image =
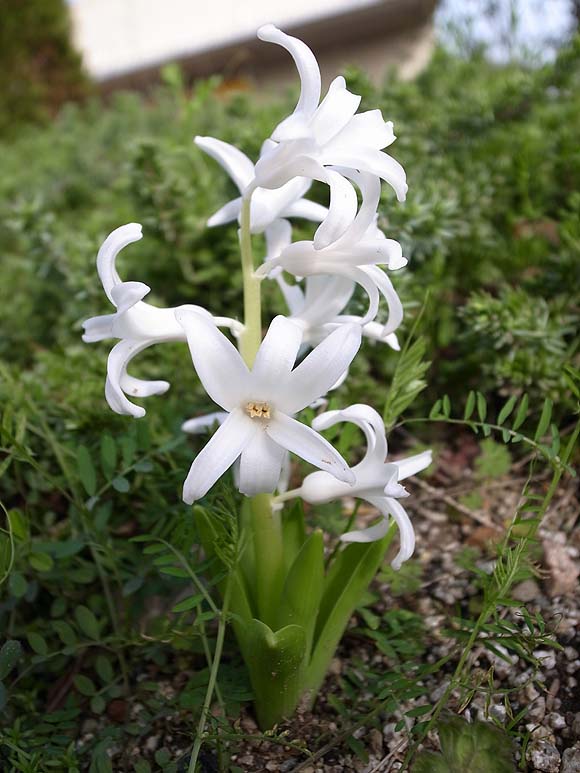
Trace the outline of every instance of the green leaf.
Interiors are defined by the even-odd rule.
[[[198,606],[203,599],[204,598],[203,594],[196,594],[189,597],[178,603],[173,607],[172,611],[175,613],[179,613],[183,612],[188,611]]]
[[[464,420],[468,420],[471,416],[475,408],[475,403],[476,399],[474,391],[470,391],[468,395],[464,412]]]
[[[97,486],[96,472],[94,466],[90,452],[86,446],[82,445],[77,448],[77,466],[80,480],[87,494],[91,497],[95,495]]]
[[[95,694],[91,699],[90,704],[90,708],[93,713],[100,715],[105,711],[106,707],[106,702],[103,696],[99,694]]]
[[[8,696],[7,691],[3,683],[3,682],[0,681],[0,712],[2,712],[5,707],[7,703]]]
[[[95,640],[99,640],[100,636],[100,631],[97,619],[92,611],[87,607],[83,605],[80,605],[75,608],[74,613],[80,628],[86,635]]]
[[[441,415],[441,407],[442,403],[441,399],[438,399],[433,406],[430,411],[429,415],[429,419],[438,419]]]
[[[126,477],[118,476],[112,480],[111,484],[114,489],[120,493],[127,493],[130,489],[130,484]]]
[[[294,623],[304,628],[306,638],[306,652],[307,658],[310,653],[324,582],[324,547],[322,531],[316,530],[305,542],[293,563],[287,575],[283,589],[279,608],[278,629]]]
[[[477,410],[479,418],[481,422],[485,422],[486,417],[487,413],[487,405],[486,400],[484,396],[481,392],[477,392],[476,394]]]
[[[513,430],[517,430],[524,422],[526,418],[527,414],[528,406],[528,395],[524,394],[522,397],[517,410],[516,415],[514,422],[512,426]]]
[[[89,678],[81,674],[78,674],[74,676],[73,682],[77,690],[83,695],[89,697],[93,696],[96,692],[96,688],[94,682]]]
[[[50,571],[54,567],[54,562],[51,556],[46,553],[32,552],[28,558],[31,567],[37,571],[42,572]]]
[[[44,656],[48,653],[48,647],[46,641],[43,636],[35,632],[29,632],[27,635],[27,639],[30,646],[36,654]]]
[[[498,425],[502,425],[507,419],[511,414],[515,406],[517,399],[517,395],[512,395],[505,404],[499,413],[497,421]]]
[[[451,414],[451,405],[449,396],[447,394],[443,396],[442,403],[442,409],[443,415],[447,418],[449,418]]]
[[[105,686],[109,684],[114,680],[114,672],[109,658],[101,654],[97,656],[95,663],[95,669],[97,674]]]
[[[76,646],[78,640],[75,632],[71,625],[65,621],[56,620],[52,622],[52,626],[65,646],[72,647]]]
[[[22,650],[20,641],[8,639],[0,649],[0,680],[4,680],[15,667],[20,657]]]
[[[284,557],[287,571],[289,569],[303,545],[306,539],[304,508],[301,500],[297,500],[290,508],[282,513],[282,532],[284,548]]]
[[[546,397],[539,422],[534,438],[535,441],[540,440],[546,432],[550,424],[552,414],[553,404],[552,400]]]
[[[104,434],[101,439],[100,449],[101,457],[101,464],[104,474],[107,479],[110,479],[116,469],[117,463],[117,448],[114,438],[109,434]]]
[[[352,543],[337,554],[326,577],[314,637],[314,645],[306,682],[314,698],[322,682],[340,639],[354,610],[358,605],[362,596],[376,573],[395,534],[395,528],[393,524],[383,539],[370,543]]]
[[[11,593],[15,598],[22,598],[26,593],[28,585],[26,578],[22,574],[18,572],[14,572],[9,576],[8,586]]]
[[[22,511],[16,508],[8,511],[7,515],[13,535],[17,540],[24,541],[28,539],[28,525],[26,517]]]
[[[306,654],[306,633],[299,625],[289,625],[275,632],[262,622],[254,619],[247,624],[247,653],[245,659],[247,664],[254,693],[256,710],[260,727],[264,730],[269,729],[284,718],[292,715],[302,694]]]

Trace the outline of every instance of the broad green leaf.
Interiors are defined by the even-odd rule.
[[[435,419],[440,417],[441,415],[441,406],[442,402],[441,399],[438,399],[433,406],[430,411],[429,415],[429,419]]]
[[[324,583],[324,548],[322,532],[317,529],[305,542],[293,563],[286,577],[280,604],[278,623],[279,628],[292,624],[297,624],[304,629],[306,637],[306,652],[308,657],[310,653],[315,626]]]
[[[297,500],[290,508],[282,513],[282,529],[284,549],[284,557],[287,570],[289,569],[304,543],[306,539],[305,522],[303,505],[301,500]]]
[[[26,517],[22,511],[16,508],[7,511],[9,512],[7,513],[10,525],[14,538],[18,540],[25,541],[28,537],[28,525]]]
[[[88,636],[93,639],[98,640],[100,637],[100,631],[97,619],[92,611],[87,607],[83,605],[78,605],[74,611],[75,617],[81,630]]]
[[[443,415],[447,418],[449,418],[451,414],[451,405],[449,396],[447,394],[443,396],[442,403],[442,409]]]
[[[77,448],[77,466],[80,480],[87,494],[91,497],[95,495],[97,486],[96,472],[94,466],[90,452],[86,446],[82,445]]]
[[[321,684],[339,641],[353,612],[377,571],[392,540],[395,533],[395,526],[392,524],[387,534],[382,540],[370,543],[350,544],[337,555],[332,564],[325,581],[314,638],[313,650],[307,677],[307,687],[311,690],[313,699]]]
[[[285,717],[289,717],[294,711],[302,695],[306,655],[306,636],[304,631],[299,625],[289,625],[275,632],[262,622],[254,619],[248,623],[246,633],[248,644],[246,659],[255,699],[256,710],[260,727],[264,730],[268,729]]]
[[[16,640],[9,640],[4,643],[0,649],[0,680],[4,680],[10,673],[16,665],[20,657],[22,650],[20,642]]]

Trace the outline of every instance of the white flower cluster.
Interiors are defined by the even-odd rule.
[[[312,51],[301,41],[268,24],[258,31],[259,39],[283,46],[293,57],[301,79],[301,93],[294,112],[277,126],[264,144],[256,164],[235,147],[212,137],[196,137],[195,143],[224,167],[241,193],[208,219],[209,227],[240,220],[244,202],[250,201],[250,232],[265,235],[266,257],[254,276],[276,280],[289,308],[288,317],[275,317],[249,369],[236,347],[217,327],[224,327],[238,340],[245,330],[235,319],[215,317],[197,304],[162,310],[143,301],[151,288],[140,282],[122,282],[115,268],[116,258],[121,248],[142,238],[139,224],[123,225],[108,236],[98,253],[97,268],[105,293],[117,311],[85,321],[84,341],[91,342],[113,337],[119,339],[109,354],[105,392],[110,407],[118,413],[141,417],[146,411],[128,399],[164,393],[169,387],[168,381],[142,381],[127,374],[128,363],[146,347],[166,341],[186,341],[198,376],[208,394],[223,410],[183,424],[192,433],[217,421],[219,428],[195,459],[184,483],[183,498],[189,504],[202,497],[234,462],[239,492],[250,495],[284,490],[289,451],[320,469],[306,477],[296,494],[315,504],[349,495],[365,499],[383,515],[383,523],[343,535],[343,541],[372,541],[385,535],[389,515],[398,523],[402,547],[393,565],[398,566],[414,552],[414,531],[399,499],[407,495],[400,481],[430,465],[430,451],[395,463],[386,463],[387,446],[383,421],[370,406],[360,405],[320,414],[309,428],[294,416],[323,397],[344,379],[364,336],[399,349],[396,335],[404,310],[387,273],[407,264],[399,243],[386,237],[376,225],[382,180],[388,182],[401,202],[407,193],[406,176],[400,164],[383,151],[395,141],[392,123],[384,121],[379,110],[357,113],[361,98],[348,91],[343,77],[335,78],[322,102],[320,70]],[[339,422],[353,422],[363,430],[368,446],[365,458],[351,469],[335,448],[317,432]],[[319,224],[312,240],[292,242],[291,217],[304,218]],[[368,296],[368,309],[362,317],[344,314],[357,284]],[[330,186],[329,208],[305,198],[314,179]],[[386,301],[389,316],[383,325],[376,321],[381,297]],[[290,285],[283,272],[296,278]]]

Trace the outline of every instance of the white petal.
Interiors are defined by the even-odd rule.
[[[266,426],[266,432],[276,443],[319,468],[325,470],[346,483],[354,483],[354,475],[342,457],[330,443],[312,429],[277,410],[273,418]]]
[[[323,275],[319,276],[310,276],[306,278],[305,289],[305,299],[303,307],[299,314],[300,319],[309,325],[320,325],[335,318],[348,303],[354,291],[355,282],[343,276],[334,276]],[[350,320],[358,324],[360,319],[354,318]]]
[[[183,499],[187,504],[191,504],[205,495],[213,485],[241,454],[244,448],[250,442],[257,426],[239,409],[232,412],[196,457],[185,480],[183,490]]]
[[[318,471],[307,475],[300,488],[300,495],[303,500],[311,504],[320,504],[327,503],[345,496],[351,495],[351,485],[338,480],[332,475],[326,472]]]
[[[380,110],[376,109],[358,114],[352,118],[338,136],[333,138],[333,145],[344,147],[350,147],[369,146],[378,150],[383,149],[395,141],[392,121],[385,122]]]
[[[347,90],[344,76],[338,76],[332,82],[325,97],[316,111],[310,123],[310,127],[317,141],[321,145],[326,143],[346,126],[355,114],[361,101],[361,97],[352,93]]]
[[[320,71],[315,56],[308,46],[302,41],[284,33],[272,24],[266,24],[258,29],[257,36],[261,40],[277,44],[285,48],[294,59],[301,81],[301,94],[294,113],[303,113],[308,116],[312,115],[319,103],[321,87]],[[276,132],[273,132],[272,139],[277,140]]]
[[[142,398],[165,393],[171,385],[167,382],[162,380],[144,380],[136,378],[125,372],[121,374],[120,384],[121,388],[125,393],[134,397]]]
[[[297,217],[320,223],[328,214],[328,209],[322,205],[304,198],[302,198],[288,206],[281,214],[285,217]]]
[[[408,515],[403,507],[396,499],[390,498],[386,498],[382,501],[369,499],[370,502],[381,509],[382,514],[389,513],[393,518],[397,524],[399,530],[400,544],[399,552],[391,564],[394,569],[398,570],[404,561],[408,560],[412,556],[415,546],[415,535],[413,527]]]
[[[337,247],[348,244],[355,245],[362,237],[371,225],[375,222],[377,210],[380,198],[381,189],[380,178],[376,175],[365,173],[361,173],[357,175],[352,175],[359,186],[362,194],[362,202],[358,213],[348,228],[338,242]]]
[[[282,463],[287,451],[272,440],[260,426],[258,430],[252,437],[252,441],[244,449],[241,455],[238,486],[241,493],[250,496],[260,493],[273,493],[277,486],[280,478]]]
[[[280,398],[284,393],[302,341],[302,331],[299,325],[287,318],[280,315],[272,321],[256,355],[251,374],[251,388],[253,398],[257,400],[270,398],[276,393]]]
[[[82,340],[87,343],[96,342],[107,338],[114,337],[113,330],[113,323],[117,314],[111,314],[109,315],[102,315],[90,318],[82,323],[84,333],[82,336]]]
[[[150,287],[141,282],[128,281],[130,282],[122,282],[116,285],[111,288],[111,296],[119,314],[123,313],[140,301],[150,292]]]
[[[292,240],[292,227],[288,220],[282,219],[276,219],[267,227],[264,233],[266,242],[266,255],[265,260],[272,259],[278,257],[284,249],[290,245]]]
[[[293,319],[298,314],[304,305],[304,294],[300,284],[291,284],[287,282],[281,271],[275,275],[275,279],[279,286]],[[302,321],[298,317],[295,321],[299,323]]]
[[[316,231],[314,238],[314,249],[319,250],[338,240],[352,224],[356,217],[358,203],[355,189],[349,181],[335,170],[326,170],[328,183],[330,187],[330,203],[328,215]]]
[[[250,159],[236,147],[213,137],[196,136],[194,140],[195,144],[218,162],[228,173],[240,191],[243,192],[254,176],[254,165]]]
[[[383,152],[365,147],[358,146],[350,149],[335,148],[326,148],[320,161],[324,164],[343,166],[377,175],[386,181],[394,189],[399,201],[404,201],[408,188],[404,169],[395,159]]]
[[[370,339],[386,343],[391,348],[395,351],[400,351],[401,348],[395,333],[391,333],[387,335],[384,335],[384,325],[373,321],[366,324],[363,328],[363,335]],[[344,321],[349,321],[348,316]]]
[[[387,302],[389,313],[388,319],[383,330],[383,335],[388,335],[396,330],[400,325],[403,319],[403,306],[390,280],[383,270],[375,266],[367,266],[360,269],[370,277],[374,282]]]
[[[354,404],[345,409],[329,411],[319,415],[312,422],[312,427],[318,431],[330,428],[338,423],[347,422],[353,423],[364,432],[367,445],[367,451],[365,455],[365,461],[373,456],[382,468],[387,454],[387,445],[383,420],[376,410],[366,404]]]
[[[345,276],[353,280],[363,287],[367,293],[369,300],[369,305],[366,313],[362,318],[360,323],[364,325],[373,320],[377,316],[379,305],[379,292],[375,283],[367,273],[368,267],[345,267],[341,273]]]
[[[312,180],[304,177],[295,177],[280,187],[274,189],[257,187],[253,193],[251,203],[251,227],[252,233],[262,233],[272,222],[281,217],[288,207],[296,201],[301,199],[312,184]]]
[[[396,464],[399,470],[398,479],[400,481],[412,476],[425,469],[432,463],[432,450],[428,450],[407,458],[395,461],[394,464]]]
[[[175,317],[185,332],[196,372],[209,396],[220,406],[229,411],[238,406],[243,398],[249,379],[249,372],[238,351],[228,339],[218,330],[213,321],[187,308],[182,308],[175,311]]]
[[[279,188],[295,177],[305,177],[325,182],[328,178],[325,169],[313,156],[315,149],[310,140],[304,141],[298,140],[279,145],[269,154],[258,161],[255,168],[256,180],[256,186],[269,189]]]
[[[227,203],[217,211],[208,219],[207,224],[208,227],[213,227],[225,224],[237,220],[240,215],[242,201],[241,196],[232,200]]]
[[[117,272],[115,263],[118,253],[126,246],[131,243],[138,241],[142,238],[142,228],[140,224],[135,223],[131,223],[120,227],[111,232],[104,242],[99,250],[97,257],[97,271],[105,292],[113,305],[114,301],[111,292],[113,287],[121,283],[121,280]]]
[[[107,365],[107,376],[105,388],[105,394],[107,401],[114,412],[139,418],[145,415],[145,409],[130,402],[123,392],[122,383],[129,362],[142,351],[155,342],[155,340],[139,341],[124,340],[117,343],[112,349],[109,355]],[[170,386],[168,382],[162,381],[156,381],[153,393],[160,394],[166,391]]]
[[[202,434],[205,430],[210,429],[217,423],[219,425],[223,424],[229,414],[221,411],[216,411],[201,416],[195,417],[184,422],[181,426],[181,430],[189,434]]]
[[[389,527],[389,520],[386,518],[382,518],[381,521],[374,525],[365,529],[359,530],[355,530],[345,533],[340,537],[340,541],[347,543],[368,543],[377,541],[381,539],[387,534]]]
[[[344,325],[333,332],[313,350],[291,374],[288,380],[288,394],[284,396],[284,410],[289,413],[293,413],[304,408],[317,398],[325,395],[332,386],[350,365],[361,345],[361,330],[359,326],[353,325]]]

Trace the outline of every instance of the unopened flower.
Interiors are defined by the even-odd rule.
[[[407,261],[402,255],[401,245],[397,241],[387,238],[376,226],[376,210],[380,195],[380,180],[371,174],[350,174],[357,182],[363,194],[362,204],[358,212],[350,217],[345,230],[342,225],[335,224],[326,232],[331,240],[327,247],[317,248],[314,241],[303,241],[295,242],[284,248],[278,257],[268,259],[257,271],[257,275],[266,275],[281,268],[296,276],[309,276],[326,275],[343,277],[362,286],[369,296],[369,307],[361,322],[365,324],[373,320],[378,312],[380,294],[386,299],[389,310],[389,316],[383,331],[383,337],[393,333],[402,322],[403,312],[400,300],[389,278],[377,264],[385,264],[389,269],[396,270],[406,265]]]
[[[148,381],[135,378],[127,373],[127,367],[133,358],[148,347],[161,342],[185,341],[184,331],[175,318],[175,308],[158,308],[142,301],[151,290],[146,284],[139,282],[123,282],[116,271],[116,258],[122,248],[142,238],[142,226],[136,223],[130,223],[114,230],[102,244],[97,257],[97,271],[106,295],[116,309],[114,314],[102,315],[88,319],[83,324],[84,332],[83,341],[90,343],[109,338],[121,339],[112,349],[108,357],[105,390],[106,399],[113,411],[138,418],[145,415],[145,409],[131,402],[126,396],[145,397],[166,392],[170,385],[167,381]],[[228,327],[237,333],[243,328],[237,321],[227,318],[214,318],[215,323]],[[187,306],[192,312],[213,320],[212,316],[200,306]]]
[[[257,31],[259,39],[283,46],[290,53],[296,64],[301,82],[301,94],[294,112],[277,126],[272,135],[272,140],[279,144],[267,150],[256,165],[256,185],[267,188],[278,188],[296,175],[324,179],[325,167],[340,166],[376,174],[391,185],[400,201],[405,199],[407,188],[405,171],[400,164],[381,150],[395,141],[392,123],[384,121],[379,109],[356,114],[362,97],[348,91],[343,77],[339,76],[331,84],[325,98],[320,103],[321,83],[320,71],[315,56],[305,43],[284,33],[272,24],[266,24]]]
[[[211,439],[194,460],[184,485],[183,500],[189,504],[205,495],[222,474],[240,457],[239,490],[246,495],[273,492],[279,480],[286,451],[290,451],[342,481],[346,487],[353,481],[353,475],[339,453],[317,432],[294,419],[293,415],[324,394],[348,367],[360,346],[360,328],[355,325],[343,325],[310,353],[297,367],[293,369],[301,343],[301,329],[285,317],[275,317],[257,353],[252,371],[248,369],[237,350],[209,319],[184,308],[176,312],[176,317],[185,330],[193,362],[199,377],[208,394],[228,415]]]
[[[400,539],[400,549],[391,566],[398,570],[403,562],[409,559],[414,551],[415,535],[409,517],[398,500],[409,495],[399,482],[427,468],[433,459],[431,450],[394,462],[386,462],[388,449],[383,422],[378,413],[367,405],[357,404],[343,410],[328,411],[315,418],[312,425],[317,430],[323,430],[342,422],[352,422],[363,430],[367,444],[367,451],[361,462],[352,468],[355,479],[354,485],[346,485],[321,470],[306,476],[299,493],[305,501],[314,504],[326,503],[347,495],[363,499],[378,509],[384,518],[379,523],[366,529],[351,531],[341,536],[342,542],[371,542],[381,539],[388,532],[390,515],[395,521],[399,529]]]

